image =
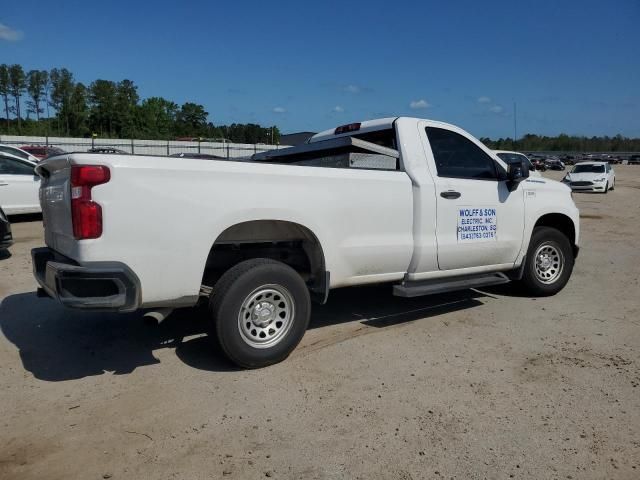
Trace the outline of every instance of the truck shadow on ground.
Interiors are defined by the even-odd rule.
[[[238,370],[224,356],[212,339],[205,335],[209,321],[206,309],[186,309],[176,311],[159,325],[150,325],[144,322],[140,313],[122,314],[87,312],[66,309],[50,299],[37,298],[34,292],[9,296],[0,303],[0,329],[5,337],[17,347],[24,368],[40,380],[55,382],[82,378],[107,373],[126,375],[139,367],[161,363],[152,352],[164,348],[174,348],[177,357],[190,367],[217,372],[228,372]],[[437,296],[406,299],[392,297],[390,286],[365,286],[332,291],[329,304],[314,307],[309,329],[327,328],[333,325],[354,322],[373,328],[385,328],[411,321],[422,320],[479,305],[484,294],[470,290]]]

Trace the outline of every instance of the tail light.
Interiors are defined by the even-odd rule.
[[[108,167],[99,165],[82,165],[80,166],[72,166],[71,171],[71,200],[72,220],[74,236],[77,239],[92,239],[99,238],[102,234],[102,207],[91,199],[91,187],[106,183],[110,180],[110,171]]]

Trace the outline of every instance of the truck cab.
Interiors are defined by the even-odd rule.
[[[398,148],[401,160],[399,168],[409,176],[413,187],[413,227],[414,251],[404,280],[410,281],[488,271],[502,271],[511,269],[521,264],[533,227],[546,215],[555,213],[562,216],[561,224],[569,237],[573,248],[577,249],[578,211],[570,197],[570,191],[558,182],[530,175],[528,159],[512,164],[512,171],[519,170],[521,174],[516,178],[510,178],[510,165],[467,132],[453,125],[437,121],[400,117],[353,124],[319,133],[310,139],[309,143],[325,141],[333,137],[351,136]]]

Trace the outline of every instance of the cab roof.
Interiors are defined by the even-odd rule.
[[[374,131],[384,130],[392,128],[395,121],[398,117],[389,117],[359,122],[359,127],[357,131],[358,134]],[[308,141],[308,143],[312,143],[337,137],[353,135],[355,130],[337,134],[336,133],[337,128],[336,127],[320,132],[312,136]],[[348,125],[356,125],[354,123]]]
[[[429,122],[432,126],[438,126],[447,128],[458,129],[453,125],[442,122],[428,119],[409,117],[387,117],[382,118],[353,123],[332,128],[318,133],[312,136],[307,142],[312,143],[338,137],[351,136],[369,132],[391,129],[397,120],[402,119],[412,120],[416,122],[423,121]],[[344,129],[339,133],[335,133],[339,129]],[[344,128],[354,126],[354,129]],[[354,125],[358,125],[357,129]]]

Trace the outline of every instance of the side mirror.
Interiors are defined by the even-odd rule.
[[[514,190],[520,182],[524,180],[529,177],[529,167],[526,161],[522,161],[508,164],[507,175],[507,179],[509,186],[510,190]]]

